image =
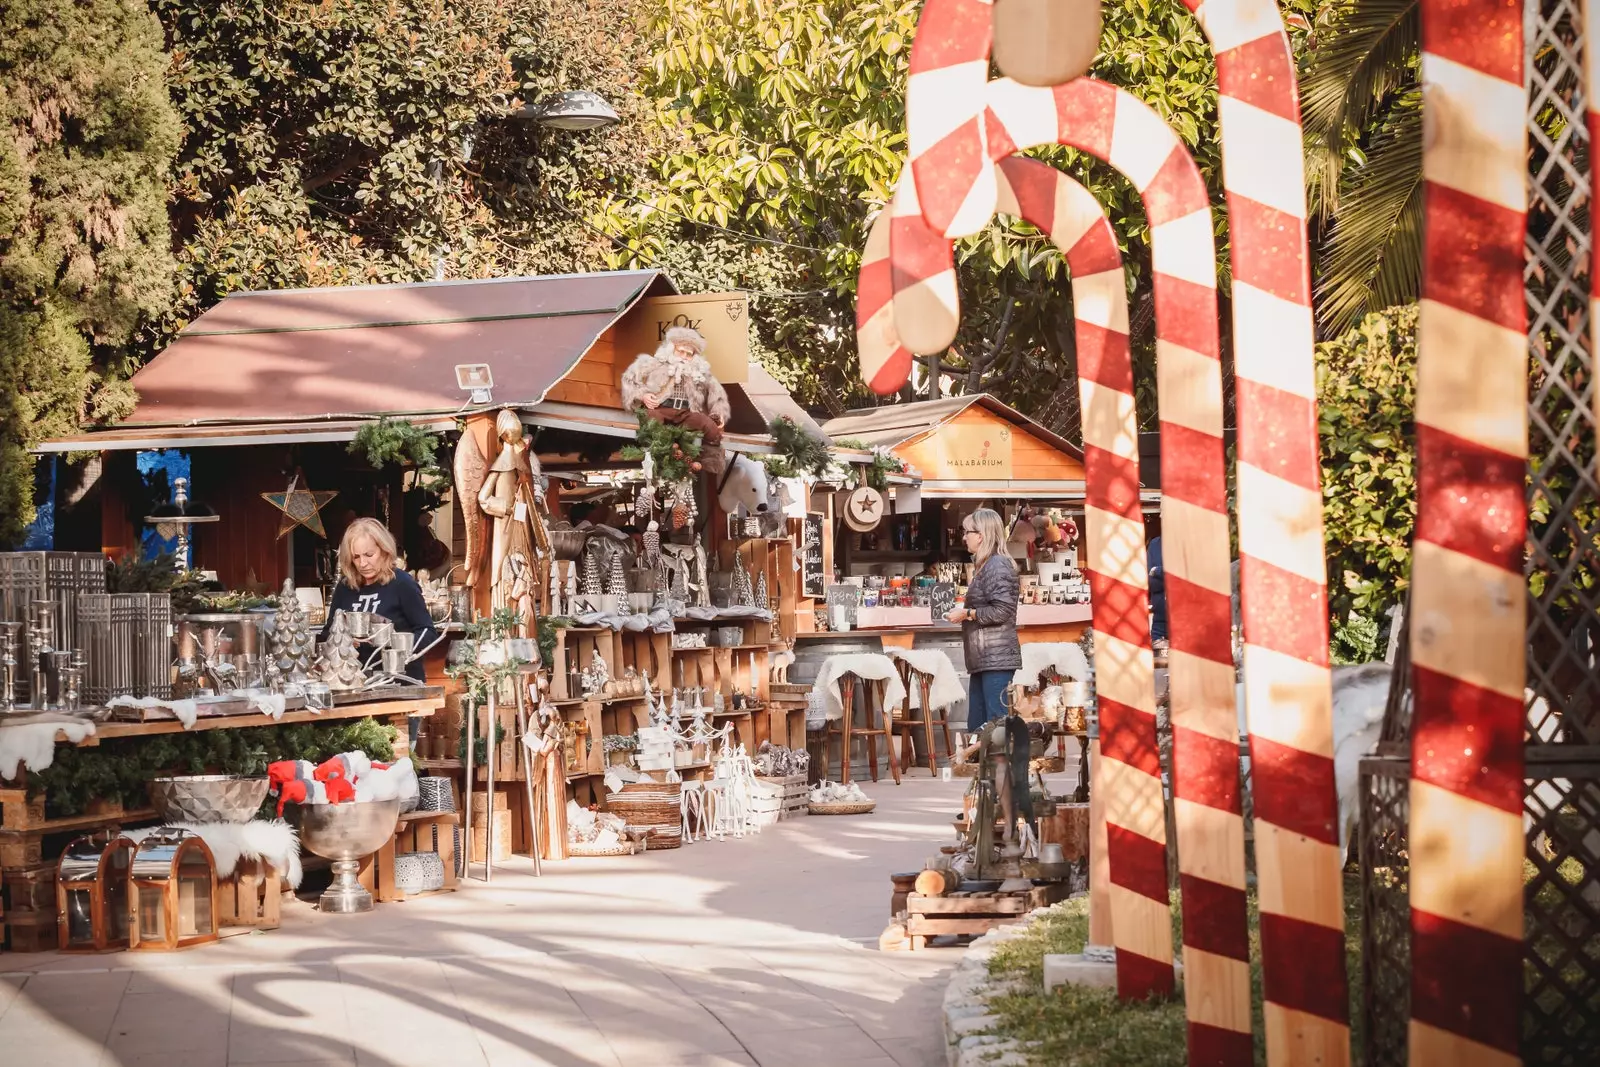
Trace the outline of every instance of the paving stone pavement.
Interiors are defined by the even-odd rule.
[[[887,919],[890,871],[915,869],[948,840],[964,783],[919,778],[863,785],[879,804],[871,816],[797,818],[744,840],[698,843],[636,857],[547,863],[542,879],[519,857],[458,893],[380,907],[368,916],[326,916],[299,902],[286,907],[281,930],[236,933],[213,945],[178,954],[81,956],[0,954],[0,1062],[31,1067],[227,1067],[234,1065],[401,1067],[941,1067],[946,1061],[939,1004],[959,949],[880,954],[875,943]]]

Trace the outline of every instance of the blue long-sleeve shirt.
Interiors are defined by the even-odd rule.
[[[397,631],[416,634],[415,648],[420,651],[438,636],[417,581],[408,573],[397,570],[389,583],[365,585],[358,589],[352,588],[344,578],[335,586],[326,622],[318,639],[325,641],[337,611],[354,611],[378,614],[392,623]],[[420,681],[425,679],[423,664],[419,658],[407,667],[408,675]]]

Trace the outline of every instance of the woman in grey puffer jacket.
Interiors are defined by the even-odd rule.
[[[1015,564],[1007,552],[1004,525],[998,513],[988,508],[976,510],[963,521],[963,541],[977,564],[962,607],[952,610],[945,619],[962,624],[964,653],[969,679],[968,730],[978,730],[984,723],[1004,718],[1008,714],[1007,695],[1014,674],[1022,665],[1017,627],[1019,581]]]

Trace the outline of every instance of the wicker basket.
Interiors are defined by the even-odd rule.
[[[606,801],[606,810],[622,818],[628,827],[648,832],[645,845],[648,850],[676,849],[682,845],[682,783],[639,782],[622,786],[622,790],[610,794]]]
[[[585,857],[589,858],[626,856],[635,854],[638,850],[633,842],[624,842],[618,845],[608,846],[601,846],[591,843],[568,843],[568,855],[572,857]]]
[[[875,802],[867,802],[843,803],[809,803],[808,808],[810,815],[855,815],[871,813],[875,808]]]

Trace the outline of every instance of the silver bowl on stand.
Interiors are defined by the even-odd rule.
[[[371,911],[374,905],[372,894],[358,882],[360,859],[375,852],[394,835],[399,815],[399,798],[386,800],[329,804],[295,805],[294,821],[297,825],[302,845],[314,854],[333,861],[334,881],[318,900],[320,911],[343,914]]]

